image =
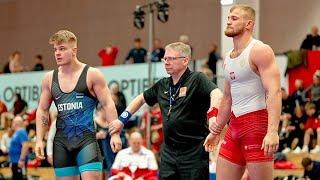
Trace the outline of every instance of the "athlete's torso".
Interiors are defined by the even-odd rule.
[[[263,43],[253,38],[248,45],[238,57],[232,58],[230,56],[232,50],[227,53],[224,63],[224,75],[226,80],[230,83],[230,87],[232,99],[232,111],[237,117],[244,114],[266,108],[265,95],[265,90],[262,83],[260,76],[255,73],[250,65],[249,58],[250,53],[253,46],[257,43]]]
[[[53,74],[51,90],[53,100],[57,108],[58,112],[57,122],[56,126],[57,128],[56,137],[61,137],[66,138],[69,140],[81,138],[83,137],[84,133],[94,133],[95,129],[93,119],[93,113],[97,103],[97,99],[91,95],[89,89],[87,85],[87,74],[89,67],[88,65],[85,65],[80,75],[75,87],[72,91],[67,93],[62,91],[59,83],[58,76],[58,70],[54,70]]]

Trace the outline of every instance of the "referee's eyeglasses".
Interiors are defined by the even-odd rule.
[[[187,57],[181,56],[179,57],[165,57],[161,59],[163,61],[161,62],[170,63],[174,61],[180,59],[185,58]]]

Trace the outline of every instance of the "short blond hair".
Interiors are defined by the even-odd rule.
[[[316,105],[315,104],[311,102],[307,102],[305,106],[305,110],[309,110],[317,108],[316,107]]]
[[[76,44],[77,44],[77,38],[74,33],[70,32],[72,31],[64,30],[60,30],[54,34],[50,37],[49,42],[51,44],[57,43],[60,44],[60,43],[73,42]]]
[[[182,56],[187,57],[190,59],[191,57],[191,47],[188,45],[184,43],[180,42],[177,42],[169,44],[165,47],[165,50],[169,50],[167,49],[173,50],[180,53]]]
[[[230,10],[230,12],[234,11],[235,9],[239,9],[245,12],[243,17],[248,20],[252,20],[255,21],[255,10],[251,7],[247,5],[242,4],[239,4],[232,6]]]

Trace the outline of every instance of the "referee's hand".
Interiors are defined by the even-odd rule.
[[[211,133],[210,132],[208,136],[207,136],[203,145],[206,151],[209,152],[213,152],[215,147],[216,146],[218,145],[220,138],[220,134],[215,135]]]
[[[108,126],[109,130],[109,134],[112,135],[116,133],[120,133],[122,129],[124,126],[124,125],[120,120],[116,119],[116,120],[111,121]]]

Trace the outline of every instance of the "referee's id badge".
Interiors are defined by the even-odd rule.
[[[181,87],[179,91],[179,97],[182,97],[186,96],[187,88],[188,87]]]

